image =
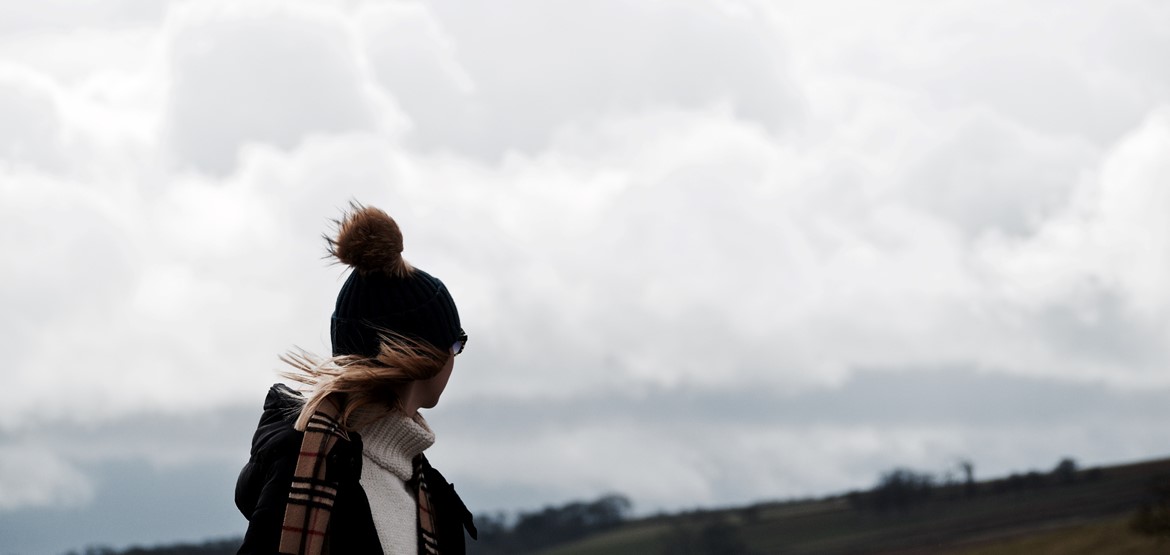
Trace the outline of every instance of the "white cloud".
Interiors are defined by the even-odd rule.
[[[397,119],[392,101],[372,83],[353,38],[351,22],[334,10],[298,6],[215,3],[188,4],[170,14],[167,41],[169,93],[165,131],[179,165],[221,175],[230,172],[240,147],[252,141],[289,148],[310,134],[370,130],[394,130]]]
[[[0,65],[0,119],[6,123],[0,129],[0,160],[7,164],[47,167],[59,167],[63,162],[65,140],[57,89],[52,82],[33,72],[17,66]]]
[[[980,110],[970,114],[968,120],[958,124],[945,141],[924,153],[921,162],[907,171],[905,188],[898,192],[919,206],[945,220],[956,224],[972,237],[988,232],[1012,235],[1029,235],[1068,203],[1080,185],[1086,171],[1084,161],[1098,158],[1099,152],[1082,141],[1039,133],[995,114]]]
[[[991,240],[985,245],[987,258],[1003,272],[1002,282],[1014,301],[1031,305],[1058,304],[1094,289],[1104,289],[1120,296],[1134,318],[1164,317],[1168,300],[1166,287],[1170,230],[1160,215],[1170,203],[1164,184],[1170,173],[1164,153],[1170,145],[1170,110],[1162,108],[1151,112],[1143,123],[1108,152],[1099,169],[1080,189],[1061,212],[1048,219],[1035,235],[1025,240]]]
[[[753,9],[727,10],[714,3],[701,1],[629,3],[610,1],[553,6],[539,1],[515,0],[491,5],[451,2],[428,3],[434,19],[444,32],[439,38],[432,32],[419,47],[441,52],[440,66],[420,75],[425,81],[439,67],[456,79],[424,94],[419,89],[424,83],[404,84],[403,99],[415,120],[421,146],[464,153],[491,160],[509,151],[539,152],[560,126],[662,106],[696,108],[727,99],[739,116],[760,122],[777,131],[799,118],[798,96],[786,75],[785,46]],[[420,59],[402,48],[396,60],[377,55],[394,39],[372,36],[370,46],[384,75],[404,70]]]
[[[394,97],[411,120],[410,139],[422,145],[441,148],[448,146],[446,142],[469,129],[469,121],[475,114],[469,103],[476,90],[476,85],[458,59],[458,50],[453,40],[425,4],[413,2],[362,5],[355,16],[359,39],[377,82]]]
[[[1088,372],[1116,383],[1134,386],[1166,383],[1170,353],[1163,339],[1170,326],[1167,313],[1168,299],[1166,286],[1170,230],[1160,215],[1170,203],[1164,186],[1170,173],[1164,154],[1170,146],[1170,113],[1164,108],[1153,111],[1142,125],[1109,150],[1098,172],[1080,188],[1064,209],[1045,222],[1035,235],[1025,240],[993,239],[981,244],[982,256],[996,275],[998,294],[1020,308],[1022,317],[1051,318],[1047,327],[1056,334],[1048,366],[1056,366],[1055,359],[1066,357],[1065,371]],[[1043,336],[1044,329],[1033,329],[1030,336]]]
[[[1047,134],[1079,136],[1103,145],[1111,142],[1137,124],[1148,110],[1164,100],[1170,88],[1164,73],[1151,69],[1170,38],[1160,29],[1170,18],[1166,6],[1156,2],[1137,2],[1123,6],[1090,1],[1063,2],[1047,0],[1022,5],[1010,2],[956,3],[943,8],[932,2],[915,0],[880,5],[852,0],[814,3],[761,3],[793,42],[793,62],[802,83],[816,82],[828,77],[847,75],[925,93],[919,109],[985,106],[1034,131]]]
[[[1166,106],[1150,114],[1142,126],[1124,140],[1104,163],[1102,171],[1098,215],[1089,228],[1090,242],[1096,252],[1096,267],[1110,273],[1120,289],[1127,292],[1130,305],[1136,313],[1163,314],[1170,306],[1170,290],[1165,285],[1170,282],[1170,223],[1163,217],[1170,204],[1170,160],[1166,155],[1170,148],[1170,106]]]
[[[25,33],[48,32],[68,32],[86,28],[106,28],[133,23],[156,20],[170,3],[151,0],[122,0],[111,2],[55,0],[34,3],[8,2],[0,3],[0,36],[10,36]]]

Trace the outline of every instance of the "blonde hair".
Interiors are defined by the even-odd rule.
[[[297,347],[279,357],[293,369],[281,372],[281,376],[305,385],[306,396],[294,428],[303,432],[311,415],[327,400],[335,402],[340,409],[340,421],[347,430],[355,430],[379,415],[403,408],[397,393],[397,388],[412,381],[429,379],[439,373],[446,362],[446,353],[427,343],[384,331],[379,352],[373,357],[346,355],[322,358]]]

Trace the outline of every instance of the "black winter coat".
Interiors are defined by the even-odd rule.
[[[304,434],[292,428],[301,406],[293,397],[298,395],[287,387],[278,383],[270,389],[264,404],[264,409],[252,443],[250,460],[244,466],[237,481],[235,500],[237,507],[250,522],[238,554],[273,555],[277,553],[291,481]],[[351,433],[349,442],[338,441],[328,455],[326,465],[331,478],[340,484],[331,514],[326,545],[328,552],[337,555],[383,555],[366,495],[360,484],[362,457],[362,443],[359,434]]]
[[[304,433],[296,431],[293,426],[301,409],[297,393],[280,383],[271,387],[266,398],[262,415],[253,439],[250,459],[243,468],[237,482],[234,502],[250,523],[238,555],[277,555],[289,492]],[[359,433],[349,432],[350,441],[338,440],[326,458],[326,479],[339,483],[325,542],[325,552],[337,555],[383,555],[366,494],[360,484],[363,445]],[[473,540],[477,535],[472,516],[450,483],[420,455],[417,468],[428,489],[442,554],[460,555],[465,553],[465,528]]]

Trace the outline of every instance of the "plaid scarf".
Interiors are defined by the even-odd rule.
[[[417,496],[418,536],[418,555],[437,555],[441,554],[433,510],[433,505],[424,470],[430,466],[421,454],[414,458],[413,464],[414,468],[412,482],[413,489]]]
[[[339,408],[330,400],[325,400],[310,418],[307,424],[292,481],[285,513],[279,548],[280,555],[320,555],[328,552],[325,545],[330,516],[337,492],[338,483],[326,479],[326,460],[328,454],[338,440],[348,441],[349,437],[338,421]]]
[[[418,555],[458,554],[462,555],[466,550],[464,530],[474,541],[477,537],[477,530],[473,521],[473,517],[455,491],[453,484],[449,484],[444,476],[430,465],[424,454],[420,454],[413,459],[413,479],[407,484],[416,493],[418,502]]]

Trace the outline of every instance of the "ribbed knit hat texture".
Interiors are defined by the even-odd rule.
[[[462,331],[456,306],[445,285],[437,278],[424,271],[410,266],[401,256],[403,248],[402,235],[393,219],[382,210],[355,204],[338,222],[337,238],[327,238],[330,254],[354,269],[339,292],[331,322],[332,351],[334,356],[349,355],[372,357],[379,352],[383,334],[387,332],[426,342],[445,353],[457,339]]]

